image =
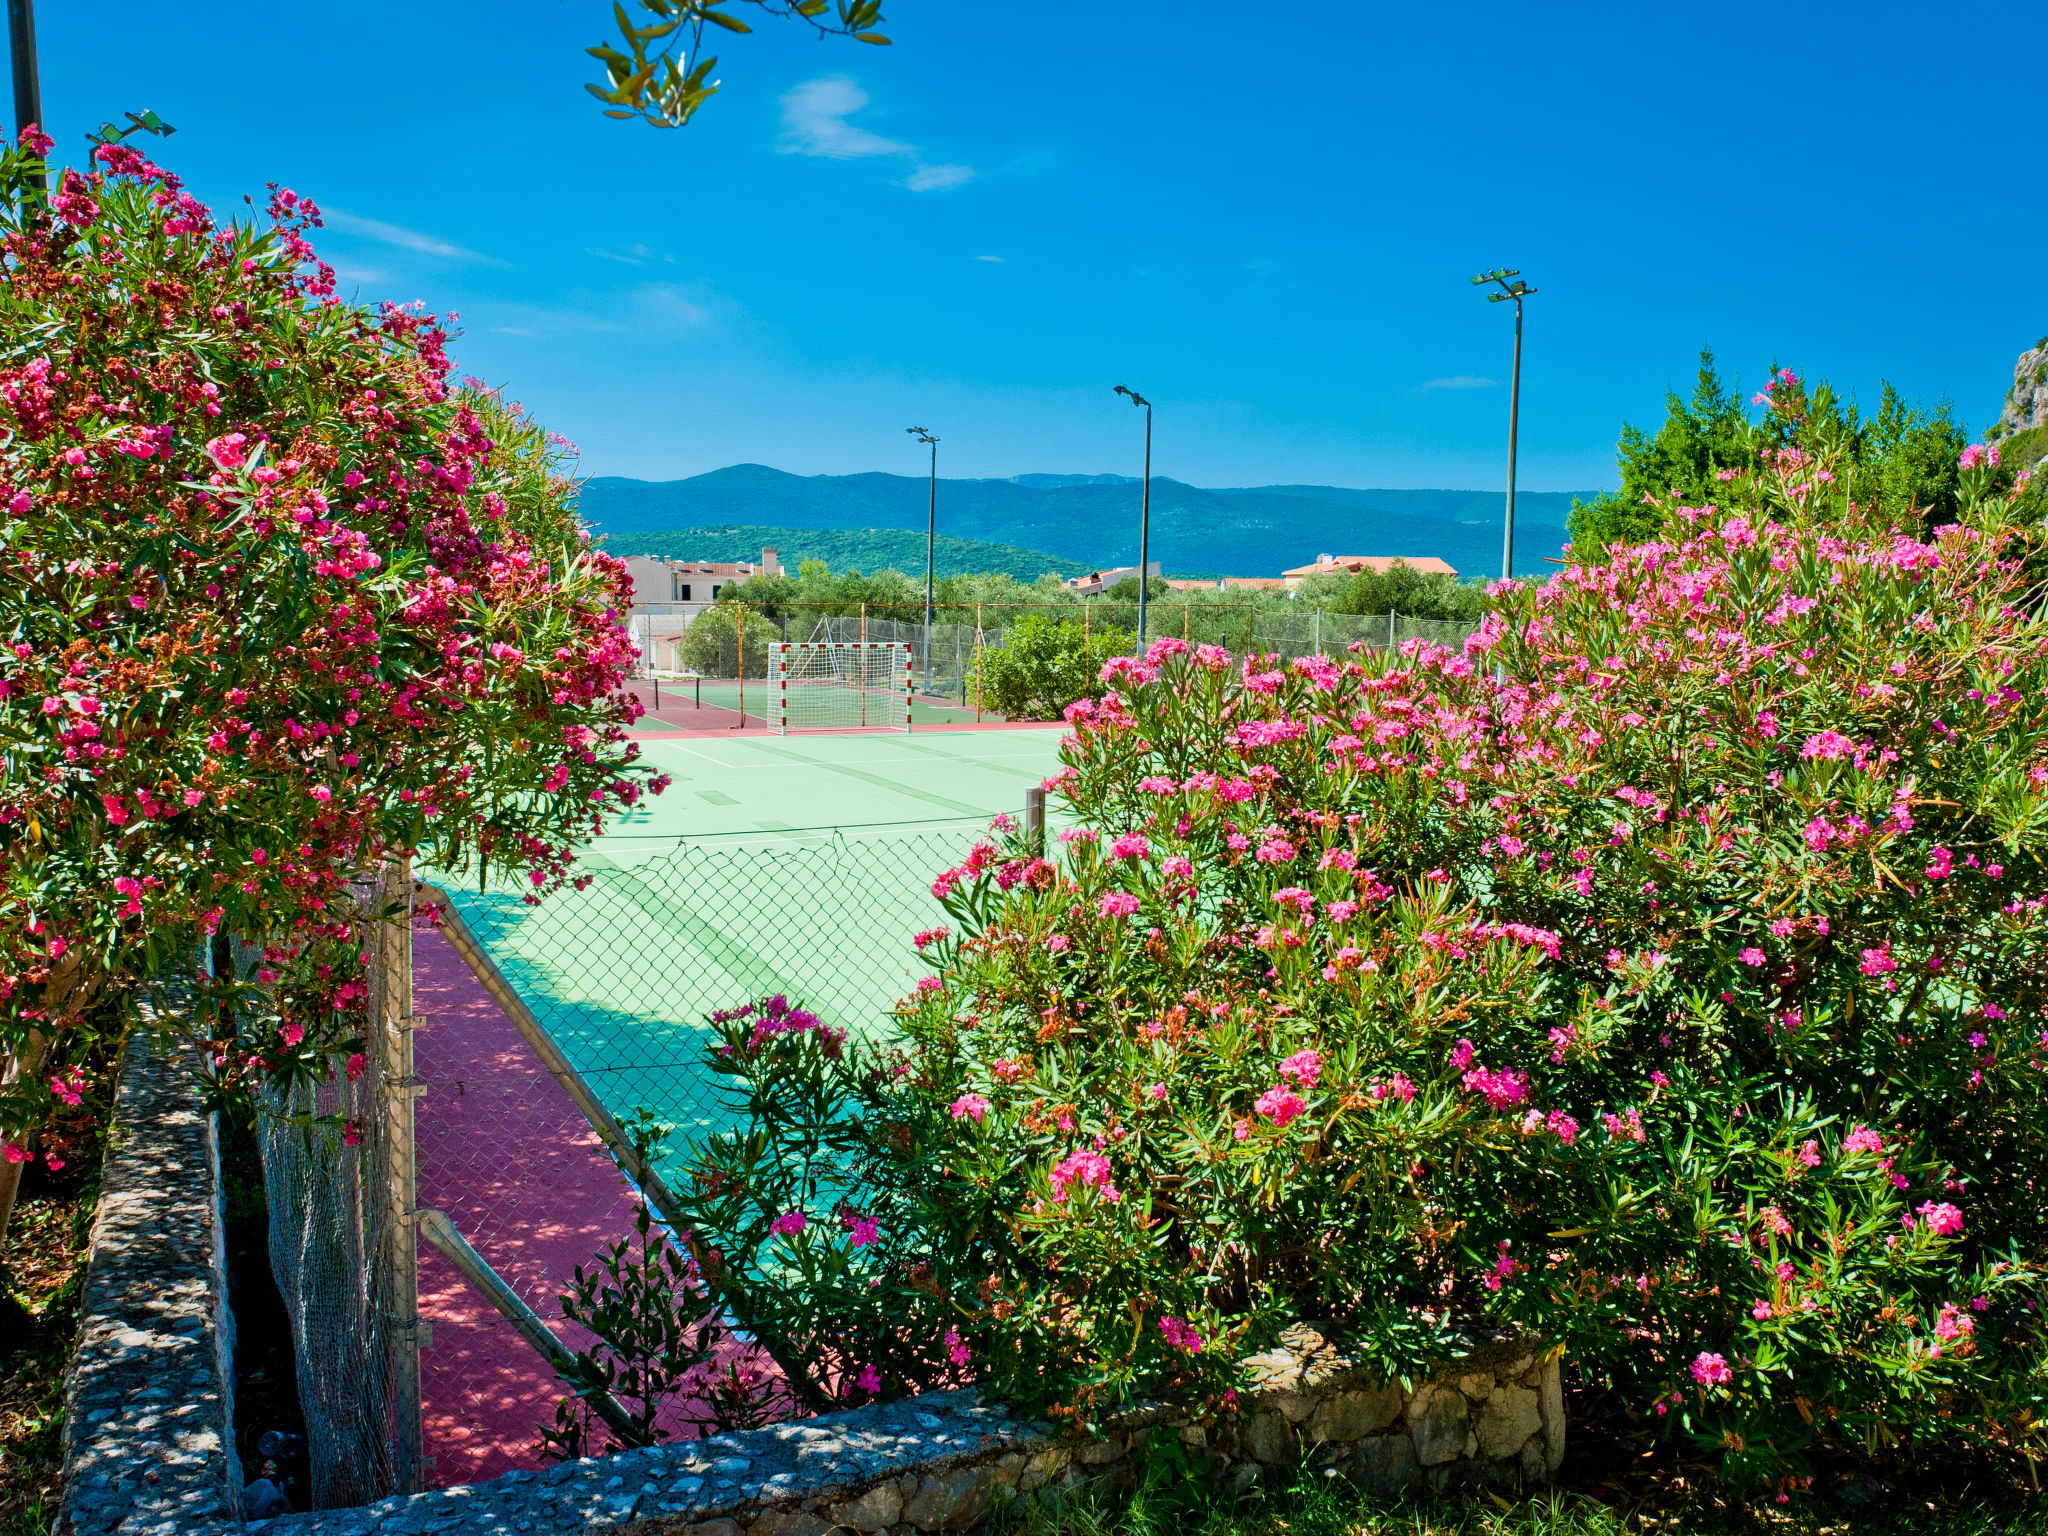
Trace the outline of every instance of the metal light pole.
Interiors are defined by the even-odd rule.
[[[8,0],[16,134],[18,139],[21,130],[32,124],[40,125],[42,113],[34,29],[33,0]]]
[[[1144,471],[1141,498],[1141,536],[1138,584],[1137,650],[1142,656],[1146,643],[1146,621],[1149,568],[1149,490],[1152,424],[1152,402],[1120,383],[1113,388],[1115,393],[1129,397],[1134,406],[1142,406],[1146,413]]]
[[[1510,440],[1508,458],[1506,508],[1502,570],[1503,580],[1512,576],[1516,465],[1523,314],[1523,298],[1538,291],[1518,279],[1518,269],[1498,269],[1475,276],[1471,281],[1477,287],[1496,282],[1503,291],[1487,295],[1490,303],[1513,299],[1516,311],[1510,414]]]
[[[925,681],[927,695],[931,690],[931,651],[934,616],[934,577],[936,478],[936,449],[939,439],[923,427],[909,427],[906,431],[931,448],[930,488],[928,510],[927,560],[925,619]]]

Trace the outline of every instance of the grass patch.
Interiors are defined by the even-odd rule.
[[[1651,1509],[1612,1503],[1564,1488],[1518,1499],[1475,1494],[1429,1500],[1379,1500],[1338,1481],[1305,1476],[1292,1484],[1233,1500],[1227,1495],[1207,1496],[1173,1484],[1118,1492],[1096,1484],[1015,1507],[991,1527],[1000,1536],[2037,1536],[2048,1531],[2048,1508],[2020,1496],[1954,1496],[1935,1483],[1920,1495],[1852,1503],[1838,1499],[1800,1498],[1779,1506],[1769,1496],[1757,1507],[1702,1498],[1675,1508]]]
[[[2031,1487],[2012,1479],[2014,1468],[1962,1457],[1907,1464],[1837,1466],[1815,1478],[1817,1492],[1789,1494],[1782,1503],[1769,1489],[1744,1502],[1667,1447],[1636,1457],[1629,1474],[1616,1478],[1610,1443],[1597,1440],[1568,1455],[1559,1485],[1527,1495],[1474,1491],[1439,1497],[1376,1498],[1330,1472],[1308,1470],[1269,1478],[1238,1493],[1199,1476],[1207,1465],[1169,1444],[1089,1483],[1015,1502],[994,1516],[990,1536],[2048,1536],[2048,1506]]]
[[[45,1536],[56,1518],[66,1372],[75,1345],[90,1236],[99,1190],[103,1146],[97,1128],[80,1128],[44,1143],[59,1150],[66,1166],[53,1175],[40,1160],[26,1168],[0,1261],[0,1536]],[[110,1098],[111,1082],[101,1090]]]

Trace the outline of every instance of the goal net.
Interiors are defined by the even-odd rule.
[[[867,728],[910,729],[911,645],[891,642],[810,642],[776,642],[769,646],[769,694],[777,731]]]

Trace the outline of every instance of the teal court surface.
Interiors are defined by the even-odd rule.
[[[995,814],[1021,812],[1026,791],[1055,770],[1062,727],[839,735],[691,734],[641,739],[645,760],[675,780],[666,793],[618,821],[578,861],[585,889],[560,891],[529,907],[517,891],[451,889],[458,909],[496,963],[607,1105],[624,1120],[644,1106],[685,1138],[731,1122],[705,1055],[710,1035],[703,1016],[779,991],[817,1012],[826,1024],[870,1039],[888,1027],[890,1011],[924,973],[911,936],[948,920],[929,888],[936,874],[961,860]]]

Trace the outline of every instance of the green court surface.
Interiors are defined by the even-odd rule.
[[[641,742],[647,760],[676,782],[585,852],[577,869],[589,882],[528,907],[516,892],[454,891],[458,908],[506,976],[603,1100],[623,1119],[645,1106],[685,1137],[728,1123],[706,1061],[704,1015],[779,991],[815,1010],[828,1025],[871,1039],[889,1028],[891,1011],[925,972],[910,941],[916,932],[948,921],[929,887],[938,872],[960,861],[995,813],[1021,811],[1026,790],[1055,770],[1061,729],[936,733],[652,739]]]
[[[748,679],[743,690],[737,679],[695,678],[663,678],[658,686],[663,703],[670,706],[687,701],[702,709],[739,712],[742,707],[754,730],[775,717],[775,696],[767,679]],[[912,727],[931,724],[982,724],[985,718],[973,707],[958,699],[956,678],[952,690],[941,689],[941,695],[927,695],[920,690],[912,700],[911,715]],[[900,707],[900,695],[886,698],[878,694],[872,700],[876,713],[871,724],[881,725],[885,708],[893,722]],[[834,706],[843,711],[858,712],[859,703],[840,699]],[[940,702],[941,697],[951,697],[954,702]],[[842,723],[861,724],[856,718]],[[804,725],[800,716],[793,724]]]
[[[781,841],[815,834],[937,821],[983,822],[999,812],[1021,813],[1026,791],[1056,770],[1062,727],[1037,729],[779,736],[762,733],[642,739],[644,760],[674,777],[670,789],[614,823],[597,846],[615,862],[628,865],[669,849],[681,837]]]

